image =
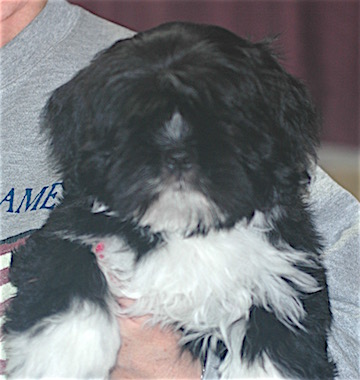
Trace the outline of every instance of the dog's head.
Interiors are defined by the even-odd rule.
[[[44,128],[49,132],[53,154],[64,178],[65,188],[71,184],[73,189],[81,190],[85,196],[93,197],[106,205],[124,220],[133,220],[143,225],[150,225],[154,231],[175,230],[191,233],[231,225],[243,218],[250,218],[256,210],[268,213],[278,205],[289,204],[302,194],[302,188],[307,179],[309,166],[314,158],[318,136],[317,117],[304,86],[280,66],[267,43],[251,43],[219,27],[181,23],[170,23],[137,35],[133,38],[118,42],[95,58],[93,62],[55,92],[49,101],[44,116]]]

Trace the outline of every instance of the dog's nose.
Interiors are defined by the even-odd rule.
[[[166,165],[169,171],[173,173],[176,172],[182,172],[190,170],[193,167],[192,162],[189,156],[186,152],[174,150],[167,153],[166,158]]]

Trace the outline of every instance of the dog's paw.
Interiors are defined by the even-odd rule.
[[[103,379],[107,378],[116,361],[117,353],[120,346],[120,336],[116,319],[101,307],[88,301],[74,303],[70,309],[63,313],[46,318],[25,332],[8,334],[5,345],[8,357],[7,374],[10,379],[29,378],[65,378],[88,379],[92,378]]]

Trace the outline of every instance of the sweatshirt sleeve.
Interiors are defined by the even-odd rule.
[[[324,249],[324,263],[327,270],[330,302],[333,315],[333,325],[329,340],[329,352],[337,364],[340,379],[360,379],[359,362],[359,351],[360,343],[359,334],[360,309],[359,305],[360,295],[360,226],[359,222],[360,204],[354,197],[329,177],[322,169],[318,167],[310,189],[310,198],[315,218],[315,224],[323,239]]]

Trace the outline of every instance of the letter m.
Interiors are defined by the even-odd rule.
[[[32,199],[32,190],[34,189],[28,188],[25,189],[25,194],[19,206],[15,212],[20,214],[20,210],[24,203],[25,202],[26,202],[25,207],[25,213],[30,207],[30,211],[34,211],[37,207],[41,200],[45,192],[48,188],[48,186],[44,186],[41,191]]]

